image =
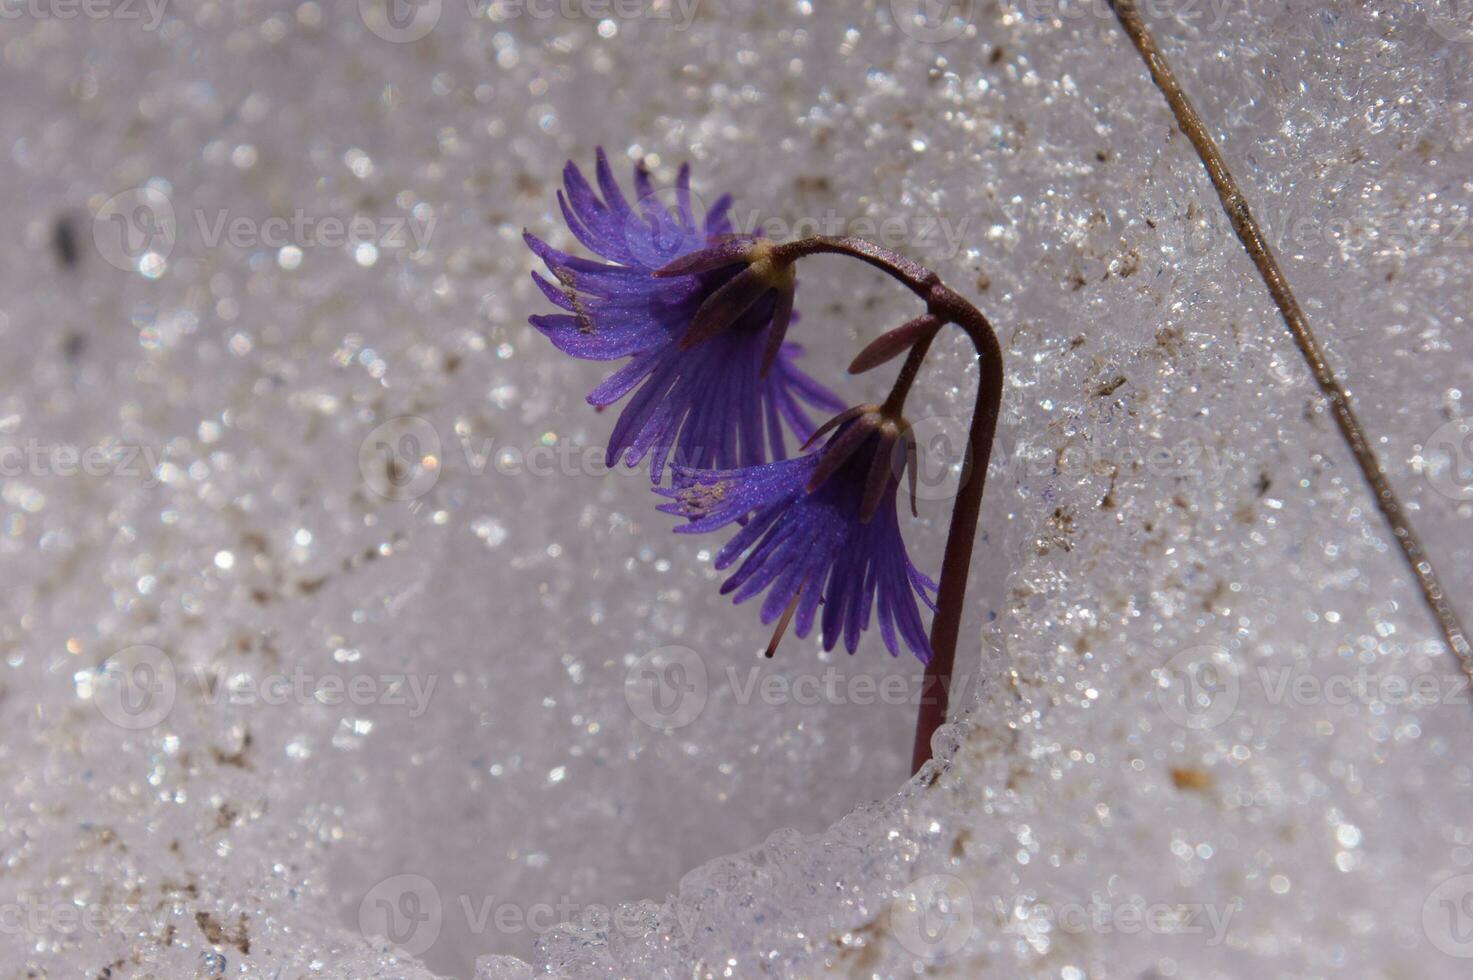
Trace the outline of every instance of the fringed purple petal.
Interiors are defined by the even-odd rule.
[[[722,194],[707,212],[705,223],[705,232],[707,236],[713,238],[729,235],[734,232],[728,213],[733,202],[731,194]]]
[[[548,281],[539,273],[534,270],[531,274],[532,279],[547,298],[562,309],[571,312],[575,310],[575,304],[569,293]]]
[[[688,231],[696,231],[696,219],[692,209],[690,186],[691,169],[689,163],[685,162],[681,166],[677,175],[676,186],[678,211],[682,227]]]
[[[560,350],[575,357],[592,360],[611,360],[630,355],[637,350],[637,345],[618,335],[597,334],[589,332],[577,317],[565,314],[535,315],[529,318],[530,324],[550,340]]]
[[[873,437],[812,492],[804,490],[845,432],[841,431],[820,452],[765,465],[705,472],[676,468],[672,487],[658,492],[672,501],[659,509],[691,521],[677,531],[694,534],[737,524],[741,527],[717,554],[715,567],[723,570],[737,564],[720,589],[739,604],[765,593],[758,618],[765,624],[777,620],[796,602],[793,617],[794,634],[805,638],[817,624],[825,650],[841,642],[853,653],[876,608],[881,640],[894,656],[905,646],[924,664],[932,657],[916,597],[933,609],[934,584],[911,564],[900,531],[896,509],[898,482],[890,476],[871,522],[860,519],[867,476],[874,471],[884,441]]]
[[[624,219],[603,203],[576,165],[569,161],[563,171],[566,200],[559,194],[559,202],[571,231],[591,250],[609,260],[627,265],[632,263],[632,255],[627,245]]]
[[[601,194],[609,209],[619,220],[624,221],[631,217],[632,213],[620,187],[614,177],[606,153],[602,147],[597,147],[595,153],[596,158],[595,175]]]

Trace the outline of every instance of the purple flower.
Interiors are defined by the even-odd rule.
[[[842,406],[835,396],[793,365],[802,347],[782,341],[793,314],[792,268],[764,261],[771,243],[734,234],[728,215],[730,196],[719,198],[699,224],[692,208],[688,164],[679,170],[672,209],[660,202],[643,167],[636,167],[637,210],[627,203],[600,148],[595,172],[598,193],[571,161],[564,167],[565,192],[557,196],[569,229],[582,244],[607,261],[584,259],[559,251],[527,232],[526,244],[544,261],[557,283],[533,272],[534,281],[562,313],[532,316],[529,322],[564,352],[586,360],[631,359],[588,394],[590,404],[607,407],[634,392],[615,425],[606,456],[610,466],[623,454],[625,465],[634,466],[649,454],[653,481],[660,483],[667,459],[694,468],[750,466],[785,457],[784,422],[802,439],[812,434],[814,426],[803,404],[832,411]]]
[[[809,635],[821,604],[823,649],[831,651],[842,635],[847,651],[855,653],[861,632],[869,627],[872,609],[877,607],[881,636],[892,655],[899,655],[899,639],[924,663],[931,661],[931,648],[921,620],[916,594],[934,611],[935,583],[911,564],[900,532],[896,507],[898,483],[893,451],[900,439],[899,428],[868,406],[846,412],[824,427],[839,426],[822,450],[788,460],[738,469],[707,471],[676,467],[672,487],[655,490],[674,501],[659,509],[691,520],[676,532],[700,533],[739,523],[742,529],[718,552],[714,567],[723,570],[742,560],[720,589],[740,603],[766,591],[760,618],[765,625],[782,618],[777,634],[794,614],[798,637]]]

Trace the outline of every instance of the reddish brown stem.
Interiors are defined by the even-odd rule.
[[[984,490],[986,473],[1000,412],[1003,383],[1001,351],[993,328],[979,311],[957,298],[961,305],[955,312],[957,324],[967,331],[977,349],[979,376],[977,394],[963,460],[961,482],[953,508],[944,555],[931,636],[933,657],[926,669],[912,755],[912,772],[918,771],[931,757],[933,734],[946,720],[955,667],[955,656],[965,602],[965,594]]]
[[[976,349],[979,367],[979,384],[963,460],[962,480],[953,508],[944,554],[930,639],[933,657],[925,670],[913,750],[912,771],[918,771],[931,757],[932,735],[946,720],[954,677],[956,653],[989,458],[1000,413],[1003,384],[1002,353],[993,327],[979,310],[941,282],[935,273],[892,251],[862,239],[816,237],[779,246],[773,253],[774,261],[791,261],[808,254],[825,253],[841,254],[860,259],[900,281],[927,303],[927,311],[938,319],[938,324],[955,323],[968,333]],[[917,358],[909,358],[897,386],[902,401],[918,367]],[[917,345],[923,358],[934,333]]]

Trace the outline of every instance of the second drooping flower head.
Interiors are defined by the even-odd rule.
[[[733,470],[707,471],[676,468],[673,487],[655,491],[673,500],[659,509],[689,519],[677,533],[702,533],[737,524],[741,528],[716,555],[715,568],[725,569],[742,562],[720,588],[739,604],[766,591],[760,618],[764,624],[778,623],[773,645],[791,618],[800,639],[819,621],[824,649],[831,650],[841,639],[852,654],[875,613],[884,645],[897,656],[902,642],[923,663],[933,655],[915,597],[934,610],[935,583],[911,563],[899,527],[897,508],[900,469],[908,467],[914,480],[914,448],[901,423],[888,419],[877,406],[862,406],[842,413],[825,426],[834,432],[822,449],[793,459]]]

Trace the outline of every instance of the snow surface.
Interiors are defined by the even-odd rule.
[[[112,8],[0,0],[0,143],[10,163],[0,196],[12,240],[0,269],[0,560],[5,583],[0,631],[0,977],[692,977],[1456,977],[1473,957],[1473,703],[1308,375],[1189,147],[1103,3],[952,3],[956,18],[917,22],[918,2],[435,2],[393,21],[379,3],[159,2]],[[869,638],[853,659],[790,637],[770,663],[755,612],[717,596],[711,540],[671,535],[643,473],[605,473],[598,460],[613,418],[583,403],[602,366],[563,359],[524,320],[547,305],[530,283],[524,226],[568,246],[553,196],[565,158],[589,166],[600,144],[626,169],[642,156],[665,183],[689,159],[703,199],[733,191],[739,220],[873,233],[934,268],[999,324],[1009,377],[963,638],[964,724],[942,734],[951,765],[906,782],[917,668]],[[1458,4],[1162,2],[1143,5],[1178,73],[1219,136],[1464,615],[1473,617],[1473,448],[1465,400],[1473,255],[1473,27]],[[856,402],[882,393],[891,369],[851,380],[841,370],[862,344],[916,313],[914,299],[859,264],[823,257],[802,266],[800,339],[809,369]],[[942,338],[909,410],[941,457],[965,429],[975,368],[960,335]],[[907,536],[923,568],[938,566],[954,475],[936,463]]]

